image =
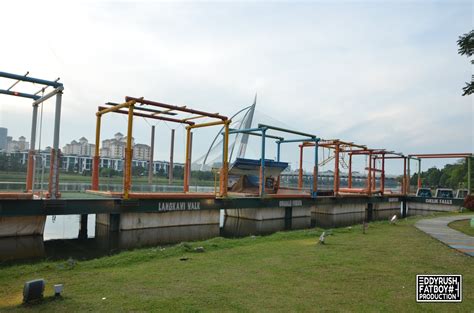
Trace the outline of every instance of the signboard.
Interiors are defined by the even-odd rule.
[[[159,202],[158,205],[158,212],[181,211],[196,210],[200,210],[200,202]]]
[[[279,207],[300,207],[304,204],[302,204],[302,200],[282,200],[280,201],[279,202]]]

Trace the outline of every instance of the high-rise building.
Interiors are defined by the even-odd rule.
[[[81,137],[78,141],[74,140],[70,143],[65,145],[62,150],[63,154],[73,155],[86,156],[93,156],[95,148],[95,144],[89,144],[87,139],[85,137]]]
[[[25,137],[24,136],[20,136],[18,140],[13,140],[11,136],[7,136],[7,145],[6,152],[9,153],[16,152],[25,151],[29,149],[29,142],[27,142]]]
[[[7,149],[7,141],[8,129],[6,128],[0,127],[0,151],[6,151]]]

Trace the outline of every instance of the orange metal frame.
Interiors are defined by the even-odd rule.
[[[470,195],[472,187],[471,184],[471,160],[474,156],[474,153],[435,153],[433,154],[410,154],[409,157],[418,159],[419,163],[418,168],[419,166],[418,178],[417,183],[417,187],[420,188],[422,187],[421,176],[421,159],[434,159],[457,158],[465,158],[468,164],[468,191]]]
[[[131,146],[131,142],[133,126],[133,117],[136,116],[178,123],[187,124],[186,129],[187,134],[186,147],[186,156],[183,188],[185,194],[173,194],[173,198],[184,198],[189,190],[189,182],[191,167],[191,130],[195,128],[199,128],[218,125],[224,125],[225,132],[223,163],[220,178],[220,196],[224,197],[227,196],[228,158],[228,135],[230,120],[225,116],[215,113],[210,113],[187,108],[186,106],[178,106],[147,100],[140,98],[126,97],[126,102],[121,104],[116,104],[106,103],[112,107],[99,106],[96,114],[97,118],[96,131],[96,142],[95,153],[93,162],[92,187],[92,192],[99,192],[100,139],[101,116],[110,112],[128,115],[127,142],[125,153],[123,189],[123,199],[134,198],[166,198],[166,194],[148,193],[131,193],[131,185],[132,177],[131,168],[133,153]],[[163,114],[172,115],[176,115],[175,111],[194,114],[193,116],[181,119],[161,116]],[[211,118],[218,119],[218,121],[196,124],[193,120],[206,117]],[[199,194],[193,193],[191,196],[195,198],[198,197],[208,198],[214,194]],[[166,110],[158,110],[142,107],[143,105],[165,109]],[[119,193],[105,192],[106,194],[115,195]]]
[[[349,177],[348,178],[349,188],[340,188],[340,153],[348,152],[364,151],[368,150],[366,146],[344,141],[337,139],[332,139],[330,140],[323,140],[319,141],[318,146],[324,148],[333,149],[335,154],[334,161],[334,193],[337,197],[340,191],[356,193],[361,193],[365,190],[358,188],[352,188],[352,156],[349,152]],[[305,147],[314,147],[316,143],[310,142],[305,142],[300,145],[300,158],[298,184],[298,188],[302,190],[303,184],[303,151]]]

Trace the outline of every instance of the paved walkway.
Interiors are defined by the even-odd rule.
[[[474,256],[474,237],[462,233],[449,227],[448,224],[454,221],[474,218],[474,214],[469,215],[453,216],[449,216],[420,220],[414,226],[426,233],[442,242],[450,247],[458,250],[470,256]]]

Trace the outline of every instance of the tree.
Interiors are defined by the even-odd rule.
[[[474,53],[474,30],[471,30],[470,32],[458,37],[460,38],[457,41],[458,47],[459,45],[458,52],[461,55],[466,55],[467,57],[471,57]],[[471,76],[471,80],[468,84],[466,81],[466,85],[463,89],[463,96],[470,95],[474,92],[474,75]],[[474,60],[471,60],[471,64],[474,64]]]

